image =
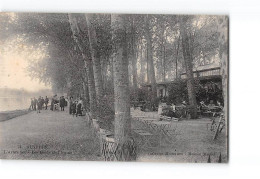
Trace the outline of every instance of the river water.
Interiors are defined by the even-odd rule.
[[[30,105],[30,98],[22,97],[9,98],[7,97],[0,97],[0,112],[7,111],[18,110],[25,109],[29,109]]]

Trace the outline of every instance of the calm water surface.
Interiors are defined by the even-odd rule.
[[[8,111],[24,109],[29,109],[30,103],[30,98],[22,97],[9,98],[7,97],[0,97],[0,112],[3,111]]]

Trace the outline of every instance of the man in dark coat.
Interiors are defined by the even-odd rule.
[[[73,101],[73,97],[70,97],[69,102],[69,114],[72,114],[72,107]]]
[[[44,106],[45,101],[43,97],[41,97],[41,101],[42,109]]]
[[[54,98],[52,98],[51,101],[51,105],[50,110],[52,110],[53,112],[54,108]]]
[[[45,110],[47,110],[47,108],[49,100],[47,96],[46,97],[44,101],[45,105]]]
[[[60,100],[60,105],[61,111],[64,111],[65,101],[65,99],[63,95]]]

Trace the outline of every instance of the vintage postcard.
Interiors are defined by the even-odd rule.
[[[228,16],[214,15],[115,14],[53,13],[25,13],[1,12],[0,17],[0,159],[49,160],[119,161],[198,163],[228,163],[228,67],[229,51]]]

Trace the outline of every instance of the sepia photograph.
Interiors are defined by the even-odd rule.
[[[54,160],[87,161],[162,162],[187,163],[229,163],[229,15],[171,14],[135,14],[103,13],[36,13],[0,12],[0,159],[15,160]]]

